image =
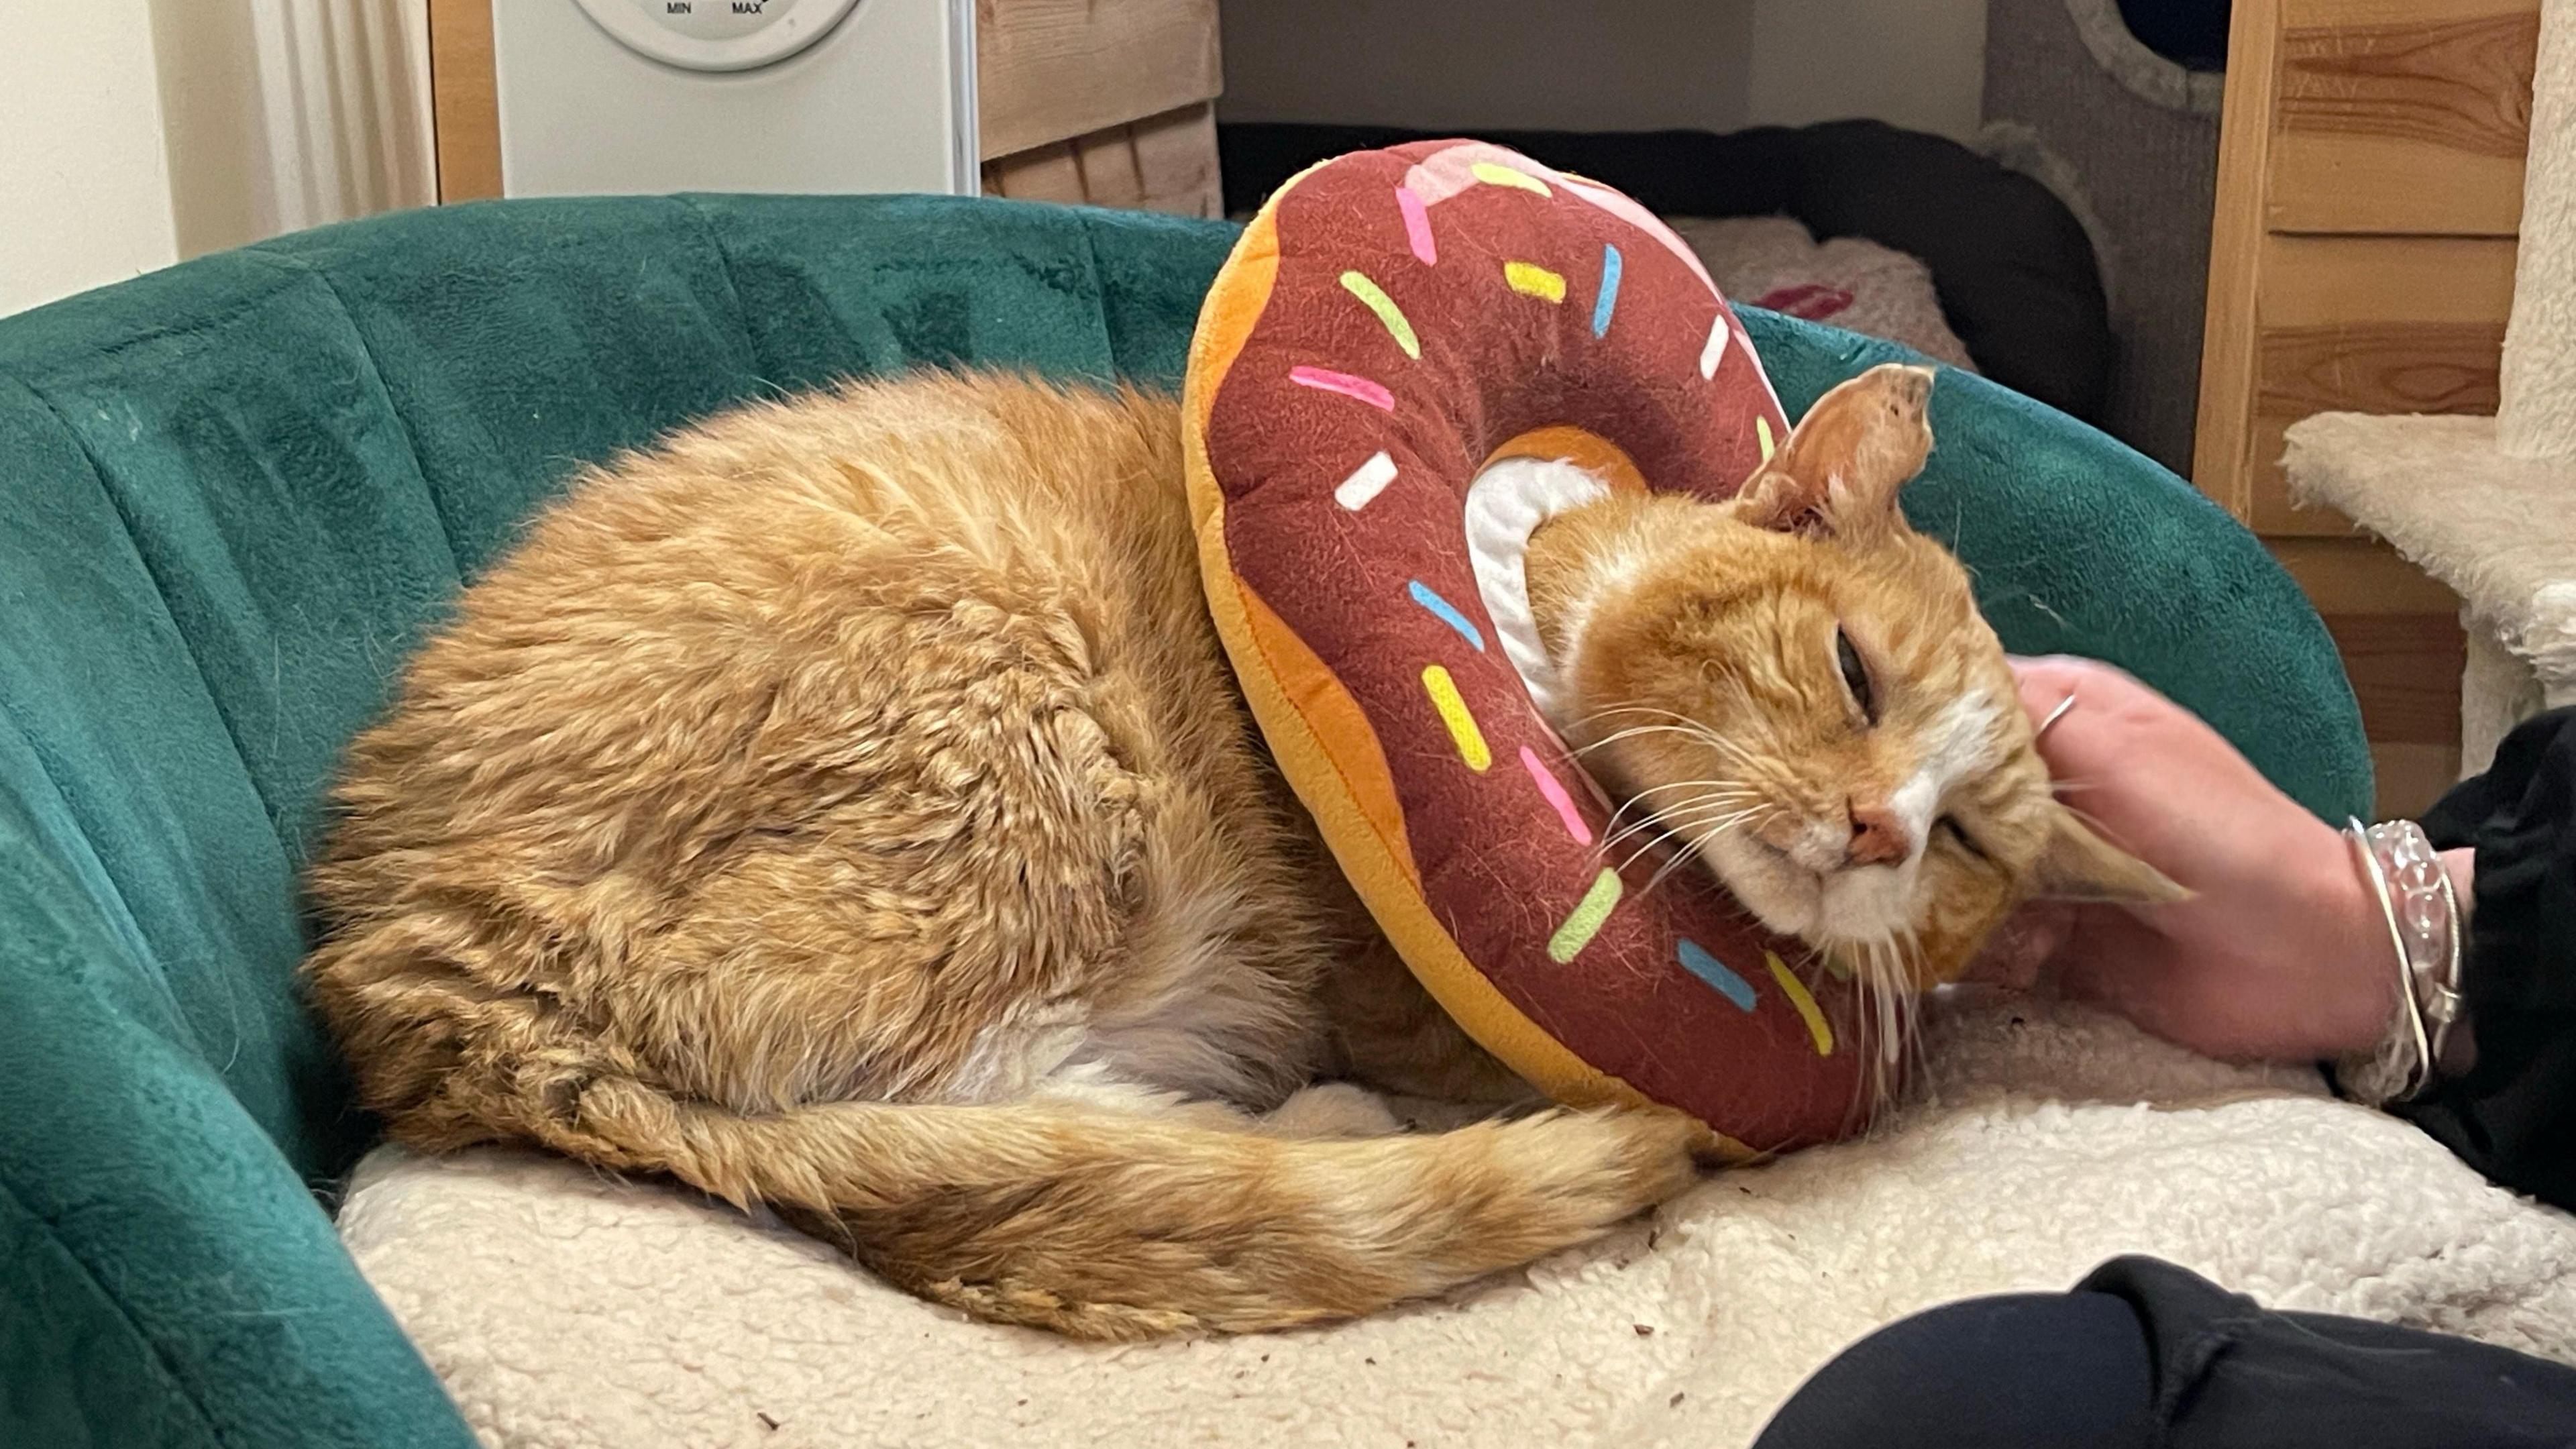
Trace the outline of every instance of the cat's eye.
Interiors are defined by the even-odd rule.
[[[1838,625],[1835,634],[1836,657],[1842,679],[1852,699],[1868,722],[1874,725],[1878,722],[1878,706],[1868,673],[1846,631]]]
[[[1951,841],[1966,853],[1980,861],[1992,864],[1993,857],[1959,822],[1955,816],[1945,815],[1938,820],[1935,827],[1948,836]]]

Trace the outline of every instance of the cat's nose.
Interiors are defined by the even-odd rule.
[[[1853,866],[1876,864],[1900,864],[1912,853],[1907,831],[1891,807],[1887,803],[1867,804],[1854,800],[1848,806],[1850,832],[1846,852],[1846,864]]]

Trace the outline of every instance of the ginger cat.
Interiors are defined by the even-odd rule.
[[[582,477],[411,663],[389,716],[351,746],[333,837],[311,879],[325,931],[305,970],[370,1104],[414,1147],[529,1142],[608,1169],[663,1173],[736,1204],[765,1203],[908,1290],[988,1318],[1104,1338],[1310,1325],[1433,1292],[1583,1240],[1690,1183],[1702,1134],[1670,1113],[1540,1111],[1436,1133],[1400,1133],[1372,1097],[1322,1077],[1497,1104],[1527,1092],[1447,1023],[1374,932],[1264,755],[1207,617],[1184,497],[1174,402],[1000,377],[926,375],[738,410]],[[1925,370],[1885,367],[1828,394],[1735,502],[1605,496],[1540,523],[1525,554],[1532,613],[1572,701],[1561,723],[1619,795],[1651,808],[1766,922],[1877,968],[1894,993],[1952,976],[2009,908],[2038,890],[2149,897],[2172,889],[2054,802],[2003,657],[1955,561],[1905,525],[1894,498],[1928,453]]]

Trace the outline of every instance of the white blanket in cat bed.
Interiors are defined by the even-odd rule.
[[[1107,1347],[974,1323],[886,1288],[816,1242],[654,1183],[621,1183],[566,1161],[495,1151],[430,1162],[387,1148],[364,1164],[340,1219],[347,1244],[488,1444],[553,1449],[681,1446],[1225,1444],[1742,1446],[1807,1374],[1871,1328],[1935,1303],[1992,1291],[2063,1288],[2104,1258],[2133,1250],[2167,1257],[2277,1307],[2343,1312],[2445,1330],[2576,1363],[2576,1219],[2493,1188],[2403,1122],[2328,1098],[2308,1072],[2234,1070],[2069,1008],[1960,997],[1930,1008],[1921,1099],[1872,1140],[1813,1150],[1763,1168],[1719,1173],[1645,1223],[1459,1295],[1334,1328],[1273,1336]]]

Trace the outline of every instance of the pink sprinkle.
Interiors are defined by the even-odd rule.
[[[1569,833],[1578,844],[1590,845],[1594,837],[1564,787],[1530,747],[1524,744],[1519,751],[1520,760],[1543,796],[1556,811]]]
[[[1407,186],[1399,185],[1396,189],[1397,203],[1403,218],[1411,250],[1417,259],[1427,266],[1437,264],[1437,249],[1429,223],[1426,208],[1421,198]]]
[[[1299,385],[1342,394],[1386,411],[1392,411],[1394,404],[1393,396],[1385,387],[1371,380],[1344,373],[1300,365],[1290,368],[1290,380]]]

